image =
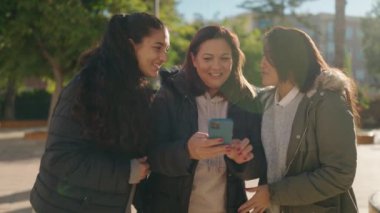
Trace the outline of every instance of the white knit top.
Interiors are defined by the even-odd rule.
[[[198,213],[202,212],[215,213],[226,213],[226,209],[226,167],[223,155],[213,158],[199,161],[196,169],[190,198],[189,213]],[[211,118],[226,118],[227,114],[228,103],[224,98],[217,96],[211,98],[209,94],[207,93],[204,95],[196,97],[196,101],[198,109],[198,131],[204,132],[208,133],[208,120]]]
[[[298,106],[304,95],[303,93],[300,93],[298,88],[294,87],[288,94],[279,101],[277,91],[276,91],[273,104],[264,111],[262,125],[262,141],[266,155],[267,165],[267,177],[268,183],[272,183],[281,180],[285,174],[287,153],[293,122]],[[273,213],[279,213],[279,206],[275,204],[271,203],[270,212]]]

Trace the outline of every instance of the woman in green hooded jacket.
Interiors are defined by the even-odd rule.
[[[261,93],[264,108],[262,126],[262,140],[267,162],[267,184],[256,187],[249,190],[256,192],[253,197],[239,208],[239,212],[246,212],[252,209],[256,212],[287,213],[303,213],[307,212],[324,213],[345,213],[358,212],[352,186],[356,170],[355,120],[357,113],[355,107],[355,88],[353,82],[341,70],[330,68],[321,55],[312,39],[304,32],[294,28],[274,27],[264,35],[264,56],[261,63],[262,84],[266,86],[275,86]]]

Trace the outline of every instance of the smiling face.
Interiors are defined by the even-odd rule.
[[[207,87],[207,90],[212,97],[218,92],[220,88],[226,81],[231,73],[232,65],[233,64],[232,57],[232,52],[230,47],[227,42],[223,39],[211,39],[202,43],[199,47],[199,49],[196,55],[192,55],[192,60],[193,64],[196,69],[197,73],[201,79]]]
[[[133,46],[134,46],[139,68],[143,74],[147,77],[157,77],[159,69],[163,63],[167,61],[167,52],[170,44],[170,40],[168,31],[165,27],[165,29],[159,29],[161,30],[152,29],[150,34],[143,38],[141,42],[136,44],[132,41]]]
[[[264,56],[261,61],[261,74],[262,82],[263,86],[276,86],[279,82],[279,78],[277,72],[275,68],[272,64],[271,65],[265,56]]]

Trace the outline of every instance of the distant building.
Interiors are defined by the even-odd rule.
[[[345,63],[349,63],[348,66],[354,78],[358,83],[363,84],[370,81],[370,77],[365,66],[365,59],[363,50],[362,45],[362,41],[363,35],[361,27],[361,17],[346,16],[345,39],[345,55],[346,53]],[[323,55],[329,64],[333,64],[335,52],[334,35],[334,15],[330,14],[322,13],[321,14],[315,15],[311,17],[310,21],[313,25],[317,27],[316,32],[313,36]]]
[[[246,29],[250,31],[256,28],[265,29],[278,23],[284,23],[281,25],[296,27],[301,29],[308,33],[314,40],[325,58],[330,65],[333,65],[335,52],[334,37],[334,15],[332,14],[322,13],[314,15],[306,15],[302,16],[302,19],[297,19],[289,17],[285,17],[286,20],[278,21],[259,19],[252,13],[246,13],[235,17],[240,19],[244,17],[250,19],[250,24],[246,24]],[[352,72],[353,78],[360,84],[373,83],[374,79],[369,75],[365,65],[365,59],[362,46],[362,41],[363,35],[361,27],[361,17],[346,16],[345,49],[346,56],[345,63],[347,63],[349,69],[348,72]]]

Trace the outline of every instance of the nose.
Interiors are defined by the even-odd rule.
[[[222,62],[219,60],[214,60],[214,62],[212,64],[212,68],[217,69],[219,69],[221,66]]]
[[[168,52],[161,52],[160,57],[160,59],[163,63],[167,61],[168,58],[167,53]]]

